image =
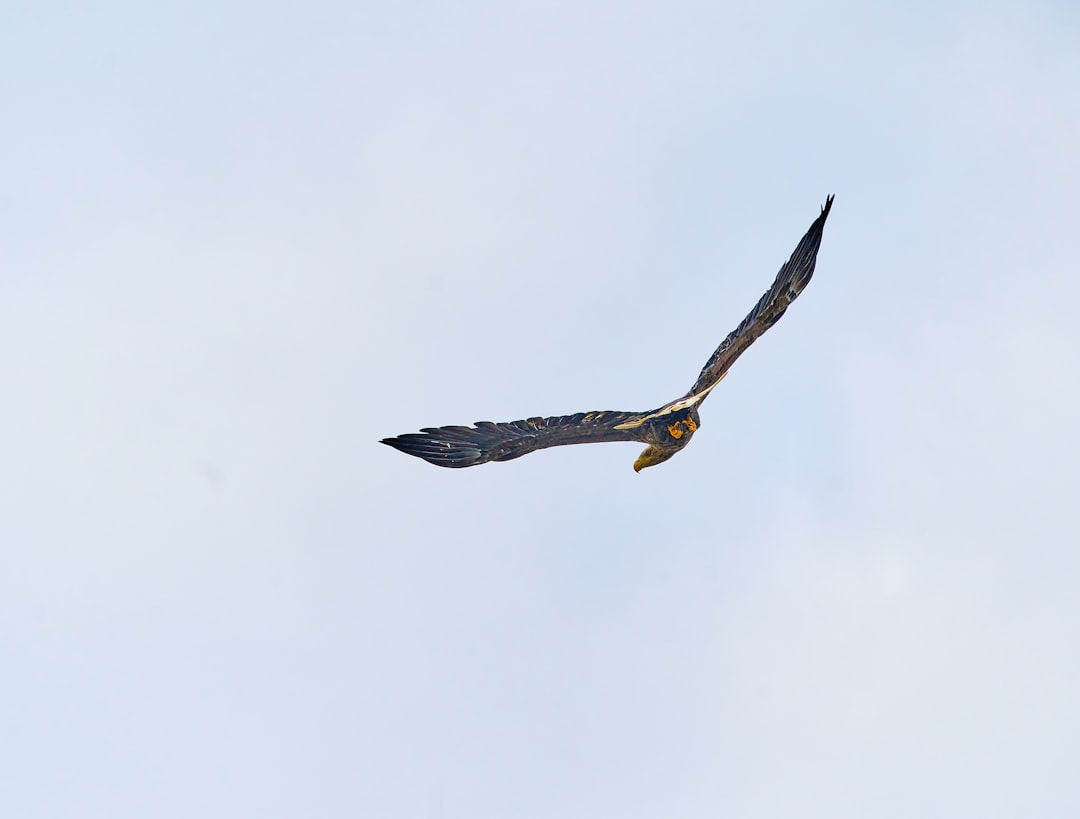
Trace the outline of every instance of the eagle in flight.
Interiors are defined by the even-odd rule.
[[[648,445],[634,463],[635,471],[664,462],[686,446],[700,425],[699,406],[724,377],[737,358],[779,319],[812,279],[824,226],[834,199],[830,194],[818,216],[768,289],[741,323],[723,341],[708,360],[691,389],[683,396],[647,412],[595,411],[563,416],[537,417],[506,423],[476,422],[475,426],[444,426],[384,439],[383,443],[440,467],[461,468],[493,461],[507,461],[540,449],[556,446],[611,441],[636,441]]]

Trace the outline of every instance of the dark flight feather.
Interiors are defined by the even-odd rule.
[[[824,225],[832,206],[833,196],[830,195],[817,218],[786,263],[782,265],[772,285],[734,331],[729,334],[710,357],[688,395],[695,395],[716,385],[724,376],[738,357],[759,337],[779,320],[789,306],[810,282],[816,266],[816,259],[822,238]]]
[[[435,465],[457,468],[493,461],[507,461],[546,447],[605,441],[626,441],[641,440],[640,434],[630,430],[616,430],[615,426],[638,415],[627,412],[599,411],[562,416],[538,417],[505,423],[479,421],[473,427],[451,426],[422,429],[420,433],[412,433],[385,439],[381,442],[408,454],[422,458]]]

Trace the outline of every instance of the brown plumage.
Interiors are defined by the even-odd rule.
[[[825,223],[834,199],[829,195],[820,214],[777,275],[772,285],[736,329],[731,332],[714,352],[687,394],[654,410],[642,413],[610,411],[579,413],[567,416],[537,417],[506,423],[478,422],[473,426],[445,426],[385,439],[381,442],[442,467],[465,467],[487,462],[511,460],[536,450],[556,446],[607,441],[637,441],[648,445],[633,465],[636,471],[666,461],[687,444],[701,423],[697,410],[714,387],[721,381],[737,358],[759,337],[775,323],[808,284],[814,272]]]

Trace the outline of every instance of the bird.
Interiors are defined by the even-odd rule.
[[[471,426],[441,426],[383,439],[381,443],[440,467],[458,468],[511,460],[538,450],[556,446],[615,441],[635,441],[647,445],[633,464],[634,472],[663,463],[684,448],[701,425],[699,410],[703,402],[726,375],[733,364],[752,343],[776,323],[805,288],[814,273],[825,224],[835,196],[828,195],[820,213],[777,274],[775,280],[736,329],[729,333],[709,358],[690,390],[684,395],[647,412],[605,411],[580,412],[572,415],[537,417],[503,423],[480,421]]]

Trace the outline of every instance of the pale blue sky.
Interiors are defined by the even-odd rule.
[[[0,452],[0,815],[16,817],[348,817],[441,819],[713,817],[1059,817],[1080,813],[1080,643],[1077,402],[1080,388],[1076,231],[1080,220],[1080,27],[1075,10],[1049,3],[839,3],[171,3],[9,4],[0,14]],[[606,409],[648,409],[680,394],[769,283],[830,192],[837,195],[812,285],[709,399],[693,444],[665,465],[635,475],[636,444],[563,448],[473,470],[439,470],[376,442],[424,426]]]

